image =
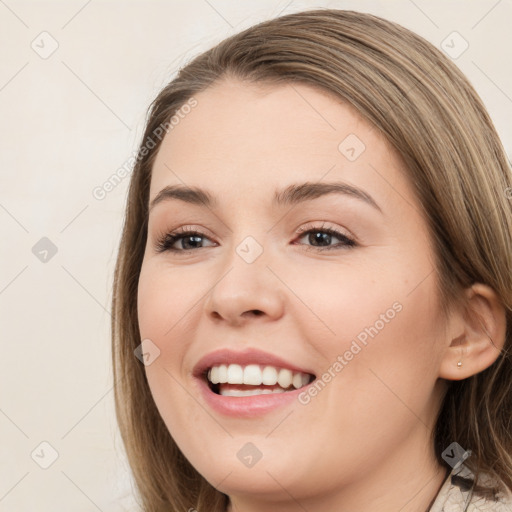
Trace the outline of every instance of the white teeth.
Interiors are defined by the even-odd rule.
[[[241,384],[255,386],[260,386],[258,389],[250,390],[226,390],[226,396],[249,396],[253,394],[264,394],[284,391],[291,387],[298,389],[308,384],[310,380],[309,374],[298,372],[293,372],[289,369],[282,368],[278,368],[271,366],[262,366],[255,364],[250,364],[244,367],[237,364],[222,365],[214,366],[208,371],[208,380],[213,384]],[[276,384],[281,387],[270,390],[261,386],[276,386]]]
[[[219,382],[219,367],[212,367],[209,372],[209,380],[214,384],[220,383]]]
[[[248,390],[230,389],[220,389],[220,395],[227,396],[241,397],[246,396],[252,396],[256,395],[265,394],[284,393],[286,390],[279,388],[272,389],[256,388]]]
[[[277,382],[277,377],[278,373],[276,368],[270,366],[266,366],[263,370],[262,375],[262,383],[266,385],[275,385]]]
[[[281,387],[285,389],[291,386],[292,385],[293,377],[291,370],[287,369],[281,369],[278,376],[278,383]]]
[[[228,381],[227,366],[225,365],[220,365],[218,368],[218,373],[219,383],[225,383]]]
[[[262,374],[258,365],[253,364],[245,367],[243,371],[243,383],[250,385],[260,385],[262,382]]]
[[[295,389],[302,387],[302,377],[300,373],[295,373],[293,376],[292,383]]]
[[[230,364],[227,369],[227,382],[231,384],[243,384],[244,378],[244,372],[241,366],[237,364]]]

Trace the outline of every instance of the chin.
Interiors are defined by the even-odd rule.
[[[283,494],[283,488],[290,492],[297,494],[303,494],[306,490],[304,484],[312,481],[310,468],[313,464],[308,464],[303,455],[302,450],[294,448],[289,438],[265,439],[265,436],[258,437],[235,436],[226,440],[212,439],[207,440],[208,445],[217,447],[206,454],[201,450],[193,449],[189,451],[184,447],[183,453],[199,473],[213,486],[223,493],[230,495],[256,494],[260,499],[265,496],[277,498]],[[302,446],[308,443],[305,439]]]

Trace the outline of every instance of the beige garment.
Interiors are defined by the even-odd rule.
[[[454,468],[442,486],[434,502],[428,512],[512,512],[512,492],[499,492],[493,496],[484,496],[475,492],[471,493],[471,488],[474,481],[474,475],[463,463],[461,466]],[[478,483],[482,486],[491,487],[497,487],[495,482],[487,475],[479,475]]]

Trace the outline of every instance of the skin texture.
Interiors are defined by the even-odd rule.
[[[145,369],[156,405],[171,435],[190,462],[210,483],[231,497],[230,510],[248,512],[301,510],[359,512],[371,510],[411,512],[425,511],[445,477],[445,469],[436,463],[430,437],[446,381],[438,377],[457,379],[469,376],[456,367],[458,359],[474,354],[473,374],[492,362],[496,356],[472,328],[476,348],[459,344],[467,329],[463,316],[455,312],[446,320],[440,312],[430,237],[402,162],[383,137],[350,107],[319,90],[305,85],[264,86],[225,80],[196,96],[198,104],[164,139],[153,168],[150,202],[165,185],[183,184],[205,188],[218,198],[219,206],[214,210],[176,200],[160,203],[150,212],[146,250],[139,281],[138,308],[141,339],[149,338],[160,349],[160,356]],[[211,409],[203,399],[191,370],[202,356],[219,348],[258,348],[322,375],[366,328],[373,325],[396,302],[402,308],[306,406],[297,401],[256,418],[230,418]],[[343,181],[366,191],[379,205],[383,213],[354,197],[332,193],[294,206],[272,207],[273,192],[294,183]],[[154,251],[158,236],[186,225],[204,234],[201,245],[187,253]],[[357,246],[325,250],[309,236],[295,232],[301,227],[334,229],[356,240]],[[236,247],[249,235],[263,247],[263,253],[250,265],[237,254]],[[351,133],[364,142],[365,150],[352,162],[337,147]],[[263,455],[250,469],[240,462],[236,453],[250,441]],[[487,328],[493,332],[492,295],[483,288],[478,303],[483,314],[489,312]],[[336,246],[341,240],[335,237],[323,245]],[[183,249],[184,238],[173,246]]]

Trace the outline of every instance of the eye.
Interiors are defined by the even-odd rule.
[[[306,246],[306,250],[314,250],[321,251],[337,249],[345,249],[357,246],[357,244],[354,239],[339,231],[333,228],[325,228],[323,225],[318,227],[312,227],[310,226],[302,227],[296,232],[302,235],[300,238],[307,238],[307,241],[311,243],[311,246]],[[340,240],[339,244],[330,245],[334,237]]]
[[[202,244],[206,240],[211,241],[205,234],[188,226],[184,226],[170,233],[165,233],[159,236],[155,245],[155,249],[158,254],[167,251],[177,253],[188,253],[206,247]],[[313,245],[304,247],[309,250],[323,251],[337,249],[345,249],[357,246],[355,240],[343,233],[333,228],[326,228],[322,225],[317,227],[306,226],[298,229],[297,233],[301,235],[300,239],[307,237],[307,241]],[[331,245],[333,238],[341,241],[335,245]]]
[[[188,252],[202,248],[200,244],[205,240],[209,240],[204,233],[196,230],[190,229],[190,227],[184,226],[170,233],[164,233],[163,235],[159,236],[155,245],[155,250],[159,253],[167,251],[174,252]]]

